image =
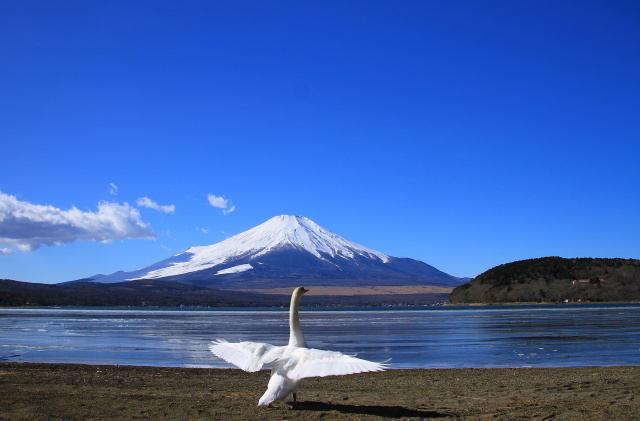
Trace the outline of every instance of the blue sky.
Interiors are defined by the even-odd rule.
[[[199,1],[4,1],[0,3],[0,278],[49,283],[143,267],[190,247],[216,243],[280,214],[303,215],[343,237],[392,256],[417,258],[455,276],[473,276],[502,263],[543,256],[640,258],[640,3],[636,1]]]

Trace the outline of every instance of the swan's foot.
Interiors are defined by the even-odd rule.
[[[304,403],[297,400],[297,394],[294,393],[293,396],[293,401],[288,403],[292,406],[291,407],[290,409],[295,410],[304,408]]]

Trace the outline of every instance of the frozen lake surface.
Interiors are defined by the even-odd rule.
[[[409,309],[355,309],[335,310],[301,309],[301,324],[310,347],[344,352],[375,361],[390,360],[391,368],[474,368],[497,367],[547,367],[640,365],[640,304],[582,304],[578,305],[457,307],[424,307]],[[37,309],[0,308],[0,361],[136,365],[179,367],[231,367],[215,357],[206,349],[211,340],[221,337],[230,341],[248,340],[283,345],[288,341],[288,314],[286,309],[134,309],[41,308]]]

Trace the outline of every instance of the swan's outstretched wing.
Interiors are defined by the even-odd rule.
[[[303,348],[298,348],[291,353],[287,357],[283,356],[282,362],[289,378],[294,379],[300,379],[310,377],[323,377],[333,375],[343,375],[363,372],[382,371],[387,368],[387,364],[368,361],[338,352],[315,349]]]
[[[224,340],[219,339],[212,342],[209,348],[212,353],[218,357],[236,366],[245,371],[251,372],[255,372],[261,369],[264,363],[264,355],[274,348],[278,348],[266,343],[248,342],[231,343]]]

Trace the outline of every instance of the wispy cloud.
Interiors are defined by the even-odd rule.
[[[143,197],[138,199],[137,199],[136,203],[138,206],[150,208],[161,212],[168,213],[174,213],[175,209],[175,205],[159,205],[155,202],[147,197]]]
[[[110,187],[109,193],[114,196],[117,195],[118,191],[118,187],[113,183],[109,183]]]
[[[141,220],[139,211],[126,203],[122,204],[107,202],[99,202],[97,212],[84,212],[74,207],[68,210],[62,210],[52,206],[44,205],[38,205],[19,200],[15,197],[0,192],[0,244],[18,248],[24,251],[32,251],[43,245],[56,246],[77,241],[91,241],[107,243],[115,240],[136,239],[152,239],[157,237],[149,225]]]
[[[234,211],[237,208],[228,200],[221,196],[216,196],[212,194],[208,194],[208,200],[211,206],[222,209],[223,214],[228,214]]]
[[[12,254],[12,250],[8,248],[0,248],[0,255],[8,255]]]

